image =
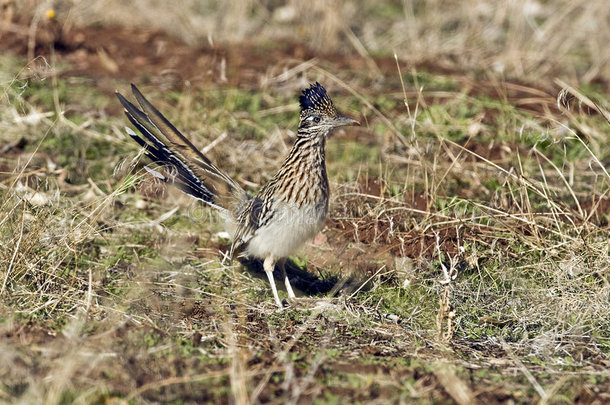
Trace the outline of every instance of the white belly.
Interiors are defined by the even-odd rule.
[[[327,212],[327,208],[325,204],[320,204],[316,206],[307,206],[299,208],[294,205],[285,203],[281,203],[281,205],[275,207],[276,211],[273,217],[268,224],[258,229],[250,240],[245,251],[246,255],[260,258],[264,258],[270,255],[280,258],[287,257],[302,246],[305,242],[315,236],[322,229]]]

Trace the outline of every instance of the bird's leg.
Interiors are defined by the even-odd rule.
[[[272,255],[268,255],[263,262],[263,266],[269,280],[272,290],[276,304],[281,308],[283,307],[278,294],[274,279],[273,273],[276,261],[278,260]]]
[[[284,258],[279,261],[278,264],[280,268],[282,276],[284,279],[285,286],[288,294],[288,296],[291,299],[297,298],[296,297],[291,285],[285,269],[285,265],[286,259]]]

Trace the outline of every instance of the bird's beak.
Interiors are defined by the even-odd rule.
[[[333,127],[350,126],[360,126],[359,122],[353,119],[347,117],[341,116],[340,116],[336,118],[331,123]]]

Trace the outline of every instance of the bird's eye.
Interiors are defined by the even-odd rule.
[[[311,122],[318,123],[321,121],[321,117],[319,116],[315,116],[315,115],[307,118],[307,120]]]

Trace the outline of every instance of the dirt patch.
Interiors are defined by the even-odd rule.
[[[521,155],[527,155],[528,151],[522,146],[515,143],[503,142],[488,144],[476,142],[470,140],[462,144],[464,148],[469,150],[480,157],[495,163],[506,162],[507,159],[518,154]],[[480,158],[469,153],[469,159],[473,162],[480,160]]]
[[[10,328],[3,328],[2,332],[3,340],[8,344],[19,344],[30,345],[45,344],[55,339],[56,332],[54,328],[50,327],[46,327],[40,324],[30,321],[18,325],[16,329]]]
[[[610,198],[602,198],[600,199],[592,200],[588,200],[581,203],[581,207],[583,210],[586,216],[590,216],[592,221],[602,227],[606,227],[610,226]]]
[[[107,93],[114,93],[116,80],[127,82],[152,83],[164,89],[182,89],[186,86],[197,88],[213,83],[224,86],[239,86],[243,88],[260,88],[264,74],[273,77],[302,61],[317,59],[333,65],[337,71],[368,71],[369,60],[340,53],[326,54],[313,50],[304,44],[280,40],[268,46],[250,43],[202,45],[193,47],[163,33],[138,30],[122,27],[63,27],[56,20],[44,21],[36,31],[35,40],[31,41],[28,35],[29,22],[18,20],[12,24],[19,29],[2,36],[0,50],[9,51],[22,56],[42,56],[57,64],[63,63],[67,65],[58,73],[62,76],[82,76],[94,79],[96,88]],[[414,65],[408,61],[400,61],[412,68],[449,76],[460,85],[462,93],[473,95],[486,95],[492,98],[505,100],[509,103],[539,116],[557,114],[556,99],[557,88],[553,83],[541,84],[512,83],[478,80],[473,80],[467,72],[449,71],[441,65],[424,61]],[[395,58],[388,56],[373,59],[387,84],[384,88],[395,88],[397,93],[401,89]],[[111,114],[119,114],[120,108],[114,105],[108,107]],[[368,89],[369,94],[375,94],[374,86]],[[399,112],[404,113],[404,106],[398,105]],[[430,94],[431,102],[435,96]]]

